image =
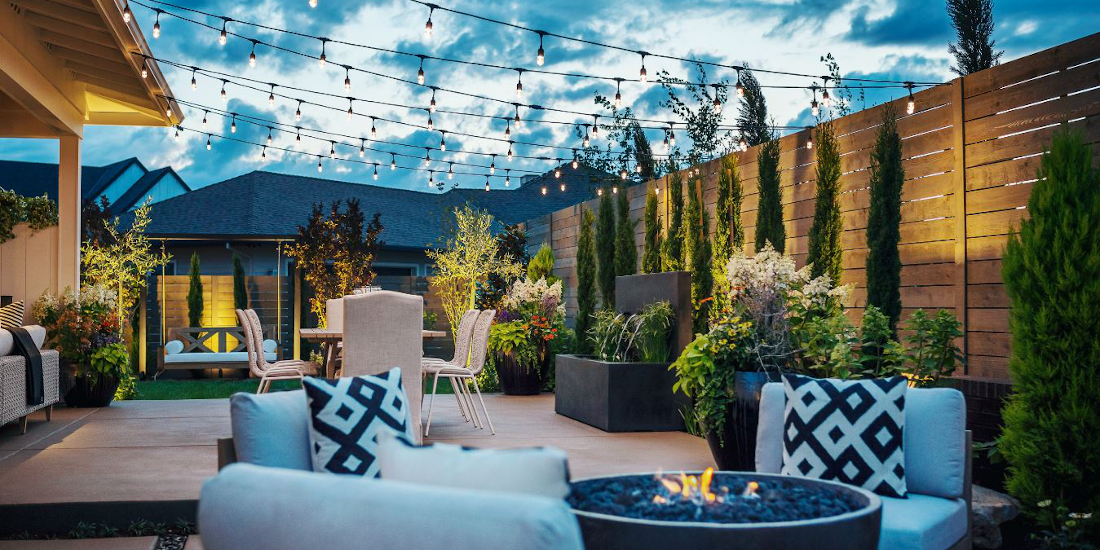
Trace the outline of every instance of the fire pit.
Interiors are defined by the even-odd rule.
[[[590,478],[573,482],[568,501],[578,519],[587,548],[610,549],[728,548],[782,550],[808,549],[823,550],[873,550],[877,548],[881,521],[881,499],[869,491],[833,482],[770,474],[708,471],[670,475],[656,473]]]

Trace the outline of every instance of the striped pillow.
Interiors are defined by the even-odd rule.
[[[0,329],[8,329],[22,326],[24,313],[24,301],[16,301],[0,308]]]

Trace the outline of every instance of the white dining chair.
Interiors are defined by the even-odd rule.
[[[440,367],[433,375],[432,398],[429,399],[429,407],[424,434],[429,434],[432,412],[432,404],[439,378],[450,378],[457,382],[467,401],[474,424],[479,428],[483,428],[477,411],[473,404],[468,384],[472,383],[481,407],[481,411],[489,425],[491,433],[495,435],[495,431],[482,397],[477,378],[484,368],[487,357],[489,333],[496,310],[484,310],[479,315],[475,323],[471,338],[468,366],[461,366],[450,364]]]
[[[454,349],[453,357],[449,360],[432,357],[425,357],[422,362],[424,380],[435,375],[441,369],[449,365],[465,367],[468,361],[470,343],[475,323],[480,313],[480,310],[472,309],[465,312],[461,318],[455,332]],[[471,421],[471,416],[467,411],[471,409],[472,404],[468,402],[466,394],[460,390],[458,382],[454,379],[450,378],[451,385],[458,404],[460,413],[467,422]]]
[[[256,393],[264,393],[269,392],[271,381],[295,379],[301,381],[305,375],[313,375],[317,373],[319,368],[315,363],[298,360],[283,360],[272,363],[266,360],[262,344],[263,340],[260,320],[254,310],[243,310],[237,309],[236,314],[241,324],[248,361],[250,374],[261,379]]]

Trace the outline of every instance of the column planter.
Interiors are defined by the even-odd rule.
[[[119,385],[119,381],[117,377],[100,374],[75,377],[72,388],[65,395],[65,403],[71,407],[107,407],[112,402]]]
[[[609,432],[640,431],[663,431],[684,430],[684,423],[681,411],[691,403],[682,393],[674,394],[672,388],[676,374],[668,370],[670,363],[625,363],[601,361],[593,357],[563,354],[556,357],[556,369],[555,412]]]
[[[521,365],[517,363],[511,353],[499,353],[494,357],[502,392],[506,395],[536,395],[540,393],[541,383],[540,374],[538,365]]]
[[[724,471],[755,471],[755,454],[759,406],[763,385],[779,379],[764,372],[736,372],[735,377],[734,400],[730,405],[721,435],[715,430],[707,430],[705,436],[718,469]]]

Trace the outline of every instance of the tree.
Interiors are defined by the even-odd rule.
[[[554,274],[554,249],[544,242],[539,250],[527,265],[527,278],[532,281],[536,281],[540,279],[546,279],[546,283],[553,284],[559,280]]]
[[[634,235],[637,221],[630,218],[630,208],[626,188],[617,194],[617,222],[615,240],[615,253],[616,275],[634,275],[637,271],[637,252]]]
[[[655,179],[658,175],[658,166],[653,154],[651,145],[639,123],[636,120],[631,122],[631,131],[634,143],[634,155],[636,164],[640,169],[638,173],[641,181],[649,181]]]
[[[326,322],[326,301],[352,293],[354,289],[370,285],[375,277],[372,264],[382,243],[377,237],[383,229],[378,212],[368,224],[357,199],[347,200],[346,210],[341,211],[341,201],[331,203],[327,217],[322,203],[314,204],[309,220],[305,226],[299,225],[296,240],[286,251],[289,256],[295,258],[306,282],[312,291],[309,301],[311,310],[322,324]]]
[[[645,236],[642,266],[643,273],[656,273],[661,272],[661,245],[660,222],[658,214],[658,205],[657,192],[647,192],[646,204],[644,214],[644,224]]]
[[[190,327],[201,327],[203,322],[201,320],[204,308],[203,291],[203,286],[201,281],[200,268],[200,260],[197,252],[193,252],[190,260],[189,283],[189,288],[187,296],[188,310],[188,321]]]
[[[713,274],[711,270],[711,249],[708,237],[709,229],[709,218],[702,206],[698,178],[692,178],[688,185],[689,198],[683,227],[686,256],[686,262],[691,272],[691,295],[693,307],[693,330],[697,333],[705,333],[708,316],[709,300],[713,287]]]
[[[842,268],[841,234],[843,230],[843,222],[840,209],[840,178],[841,174],[840,157],[835,131],[831,122],[825,122],[819,126],[815,140],[816,152],[816,183],[815,210],[812,224],[809,233],[809,241],[807,262],[812,264],[811,274],[814,278],[826,274],[834,284],[839,284]]]
[[[950,68],[958,75],[963,76],[986,69],[997,64],[1004,51],[994,51],[995,42],[992,38],[994,24],[992,11],[993,7],[993,0],[946,0],[947,11],[956,32],[957,43],[949,44],[948,51],[956,58],[956,65]]]
[[[749,146],[759,145],[776,138],[770,125],[766,101],[759,83],[752,71],[744,68],[739,76],[744,92],[739,104],[736,122],[740,130],[741,135]]]
[[[248,297],[246,285],[245,274],[240,258],[238,254],[233,254],[233,279],[234,305],[235,309],[247,309],[248,305]]]
[[[662,267],[664,271],[678,271],[684,269],[683,256],[683,236],[682,232],[683,212],[683,194],[682,175],[678,172],[673,172],[669,179],[668,196],[670,221],[663,244],[662,253]]]
[[[878,308],[889,320],[890,330],[896,335],[901,312],[900,277],[902,264],[899,251],[901,212],[901,193],[904,176],[901,141],[896,124],[896,114],[892,104],[886,104],[883,110],[883,121],[871,152],[870,183],[870,205],[866,232],[868,251],[866,267],[867,304]]]
[[[740,251],[743,245],[744,237],[740,214],[742,198],[742,192],[737,161],[735,155],[727,155],[721,159],[721,168],[718,175],[718,184],[715,217],[716,226],[714,239],[711,246],[713,255],[712,272],[714,302],[711,309],[711,313],[720,313],[727,304],[729,288],[728,280],[725,274],[727,265],[734,250]]]
[[[757,160],[758,167],[759,201],[755,238],[755,248],[757,252],[763,249],[766,243],[770,243],[777,252],[783,253],[785,249],[785,227],[783,223],[783,211],[782,207],[779,168],[780,147],[778,139],[773,139],[765,143],[760,149]]]
[[[1072,512],[1097,512],[1100,508],[1100,376],[1100,279],[1100,224],[1100,171],[1092,162],[1093,153],[1080,131],[1058,131],[1043,156],[1027,207],[1028,215],[1008,241],[1003,258],[1002,275],[1011,306],[1009,313],[1012,341],[1009,367],[1014,385],[1003,412],[1004,428],[999,447],[1009,466],[1006,487],[1040,523],[1049,525],[1051,515],[1062,505]],[[1038,503],[1049,498],[1054,502],[1045,508]]]
[[[601,296],[603,309],[613,309],[614,305],[615,278],[616,274],[615,251],[615,215],[612,201],[611,193],[605,190],[601,195],[598,210],[596,233],[596,254],[598,261],[597,283]]]
[[[147,275],[155,269],[165,265],[172,257],[162,251],[156,253],[145,231],[150,222],[151,204],[147,201],[134,211],[129,228],[123,231],[119,229],[120,220],[116,217],[104,219],[100,238],[85,242],[81,248],[81,259],[84,279],[88,284],[99,285],[110,289],[116,293],[120,326],[124,326],[136,310],[141,294],[147,286]]]
[[[113,218],[110,208],[109,200],[104,196],[100,196],[98,200],[87,200],[83,202],[81,211],[82,233],[82,243],[91,243],[96,246],[104,246],[110,244],[110,234],[108,228]]]
[[[442,237],[441,248],[428,250],[426,254],[435,264],[435,275],[430,278],[430,283],[440,297],[445,314],[451,327],[458,327],[460,319],[468,310],[475,308],[478,288],[488,280],[489,275],[495,273],[503,278],[518,277],[523,271],[523,267],[510,254],[500,255],[498,239],[491,232],[494,222],[493,216],[483,211],[477,210],[467,204],[453,211],[455,224],[448,234]],[[452,331],[452,336],[457,338],[457,331]]]
[[[722,109],[715,109],[715,100],[720,106],[727,104],[727,81],[719,81],[713,85],[707,84],[707,75],[704,65],[696,62],[697,82],[692,82],[672,76],[666,71],[661,71],[658,75],[658,80],[666,91],[667,97],[660,105],[671,110],[685,126],[691,146],[686,159],[691,166],[732,148],[733,140],[731,131],[721,129]],[[687,96],[695,108],[677,94],[680,89],[685,90]]]
[[[592,322],[592,317],[595,311],[596,301],[596,289],[595,285],[596,273],[595,241],[594,232],[595,217],[592,212],[582,205],[581,226],[578,239],[577,262],[577,296],[578,310],[575,322],[575,329],[579,348],[582,353],[588,353],[591,347],[587,335]]]
[[[496,237],[498,243],[497,256],[502,259],[507,256],[511,256],[520,265],[527,264],[529,259],[526,250],[527,239],[525,233],[518,224],[508,224]],[[478,309],[497,309],[517,277],[504,277],[497,273],[490,273],[485,284],[480,285],[476,305]],[[550,269],[547,273],[551,272],[553,267],[553,253],[551,249],[550,254]],[[548,280],[558,280],[549,275]]]

